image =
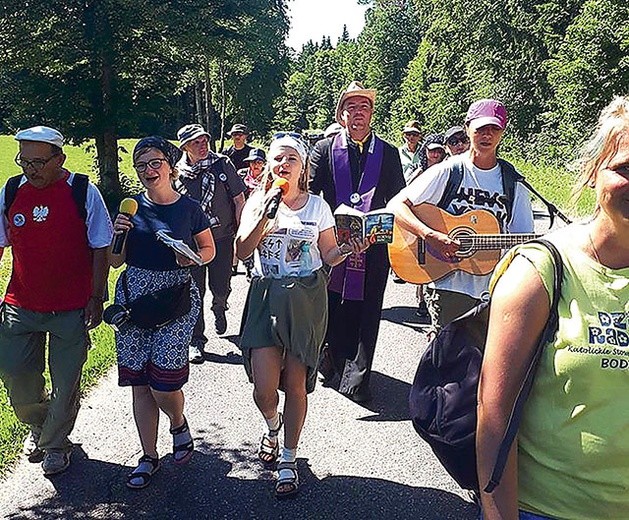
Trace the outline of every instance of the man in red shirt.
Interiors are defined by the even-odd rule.
[[[24,174],[7,182],[0,192],[0,258],[5,247],[12,247],[12,274],[0,312],[0,374],[17,417],[32,428],[24,446],[25,453],[31,462],[41,462],[44,473],[49,476],[64,471],[70,463],[71,443],[68,437],[73,428],[78,411],[81,369],[86,359],[89,342],[87,331],[101,323],[107,275],[106,249],[112,239],[112,227],[103,199],[95,186],[64,168],[63,137],[58,131],[47,127],[39,126],[18,132],[15,137],[19,142],[19,152],[15,159]],[[47,336],[49,345],[49,367],[54,390],[49,396],[44,383],[45,347]],[[77,193],[79,184],[83,185],[80,208]]]

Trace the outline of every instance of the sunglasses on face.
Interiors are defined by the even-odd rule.
[[[466,137],[453,137],[449,139],[448,138],[447,144],[451,146],[456,146],[462,144],[467,144],[470,140]]]
[[[159,169],[164,162],[167,162],[167,160],[162,158],[156,158],[150,160],[146,162],[138,162],[133,165],[134,169],[139,173],[144,173],[149,167],[154,170]]]

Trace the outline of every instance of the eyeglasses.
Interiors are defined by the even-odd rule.
[[[470,141],[467,137],[463,137],[457,138],[458,137],[455,137],[448,139],[447,144],[451,146],[456,146],[460,144],[466,144]]]
[[[25,171],[30,168],[34,171],[37,172],[44,168],[47,163],[53,158],[60,154],[56,153],[45,159],[35,159],[31,161],[24,159],[18,154],[14,160],[17,165]]]
[[[156,170],[160,168],[164,162],[167,162],[167,160],[163,158],[157,158],[149,160],[148,162],[138,162],[133,165],[134,169],[139,173],[144,173],[147,169],[149,167],[154,170]]]

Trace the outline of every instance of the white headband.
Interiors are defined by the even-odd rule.
[[[293,137],[289,135],[284,135],[276,139],[271,142],[269,149],[269,157],[272,157],[275,151],[281,147],[288,147],[292,148],[297,151],[305,167],[308,155],[308,151],[306,145],[299,139]]]

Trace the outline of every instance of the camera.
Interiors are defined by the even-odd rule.
[[[103,312],[103,321],[118,330],[122,325],[128,321],[130,313],[124,306],[117,304],[112,304],[106,308]]]

